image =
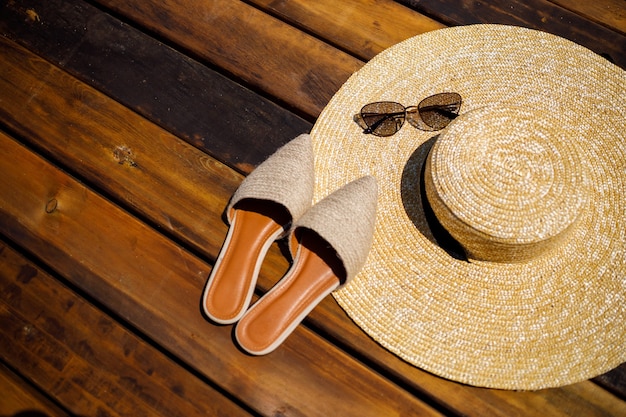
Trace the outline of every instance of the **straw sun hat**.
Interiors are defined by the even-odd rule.
[[[569,384],[604,373],[626,360],[626,72],[594,53],[563,38],[528,29],[496,25],[476,25],[439,30],[412,38],[380,53],[346,82],[322,113],[312,131],[316,172],[315,201],[362,175],[372,174],[380,184],[375,238],[366,265],[350,285],[333,295],[352,319],[376,341],[405,360],[436,375],[469,384],[504,389],[537,389]],[[409,107],[438,92],[458,92],[463,98],[459,116],[440,132],[421,131],[407,123],[394,135],[384,138],[365,133],[352,119],[365,103],[392,100]]]

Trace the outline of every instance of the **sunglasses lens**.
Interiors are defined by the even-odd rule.
[[[439,93],[426,98],[419,103],[418,110],[420,116],[422,120],[426,125],[434,130],[439,130],[445,128],[453,119],[457,117],[462,101],[460,94],[449,92],[451,93]]]
[[[404,122],[405,116],[405,109],[403,105],[393,102],[377,102],[368,104],[361,109],[359,126],[363,124],[368,127],[363,132],[373,134],[377,136],[390,136],[396,133],[401,127]]]

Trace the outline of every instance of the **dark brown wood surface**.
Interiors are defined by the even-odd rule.
[[[221,210],[246,173],[294,135],[309,130],[322,108],[348,76],[381,50],[411,36],[451,24],[507,22],[578,37],[584,45],[624,66],[623,27],[601,8],[580,7],[568,1],[498,2],[462,2],[404,2],[369,0],[331,1],[152,1],[10,0],[0,6],[0,151],[0,361],[0,382],[12,400],[0,403],[0,416],[16,414],[27,403],[49,415],[77,414],[84,415],[478,415],[626,415],[625,366],[590,381],[538,392],[514,392],[476,388],[448,381],[412,367],[380,347],[352,323],[329,296],[275,354],[257,359],[240,352],[232,342],[231,328],[209,324],[200,313],[199,296],[226,232]],[[288,267],[279,247],[273,247],[262,270],[258,291],[266,291]],[[616,0],[599,0],[608,7],[620,9]],[[616,43],[600,41],[608,33]]]
[[[240,170],[248,172],[268,156],[275,149],[303,131],[310,130],[310,123],[215,71],[134,28],[80,0],[20,1],[21,6],[8,6],[3,11],[3,18],[0,24],[6,34],[21,43],[124,104],[220,160],[230,162]],[[36,10],[42,21],[24,23],[24,9]],[[166,88],[173,85],[177,88]]]
[[[624,5],[622,0],[603,0],[587,2],[572,0],[555,1],[541,0],[491,0],[486,2],[470,0],[399,0],[404,4],[422,12],[430,14],[450,25],[462,25],[482,23],[492,23],[522,26],[545,31],[573,41],[584,46],[605,57],[623,68],[626,67],[626,36],[623,32],[624,24]],[[558,6],[559,3],[570,8]]]
[[[47,416],[51,417],[64,416],[68,414],[56,405],[44,394],[36,389],[28,382],[22,379],[4,364],[0,364],[0,392],[2,392],[2,398],[1,415],[18,415],[18,413],[23,413],[22,415],[35,417],[40,416]]]

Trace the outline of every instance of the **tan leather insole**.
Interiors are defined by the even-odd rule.
[[[268,216],[257,212],[240,209],[236,209],[231,223],[230,240],[226,244],[225,252],[213,276],[212,281],[205,297],[205,310],[214,318],[227,321],[235,318],[245,310],[255,284],[257,263],[261,261],[259,258],[264,250],[264,245],[269,245],[283,229],[281,225]]]
[[[333,250],[326,246],[320,249],[319,245],[325,245],[318,236],[305,235],[302,240],[299,255],[285,277],[269,292],[258,301],[246,314],[239,323],[236,330],[237,340],[243,348],[254,353],[259,353],[265,350],[274,348],[285,339],[319,301],[339,286],[340,280],[333,270],[320,255]]]

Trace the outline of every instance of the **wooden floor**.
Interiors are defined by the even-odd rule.
[[[351,322],[330,296],[322,303],[276,353],[260,358],[244,355],[233,343],[231,326],[214,326],[200,315],[200,293],[227,231],[221,216],[224,206],[244,176],[282,144],[311,128],[320,112],[342,83],[376,53],[406,38],[447,26],[484,22],[512,24],[541,29],[574,40],[626,69],[626,2],[622,0],[404,0],[278,0],[2,0],[0,8],[0,416],[240,416],[360,416],[460,415],[483,416],[626,416],[626,365],[590,381],[536,392],[516,392],[482,389],[447,381],[413,367],[381,348]],[[268,289],[288,267],[279,249],[273,246],[261,273],[258,294]]]

